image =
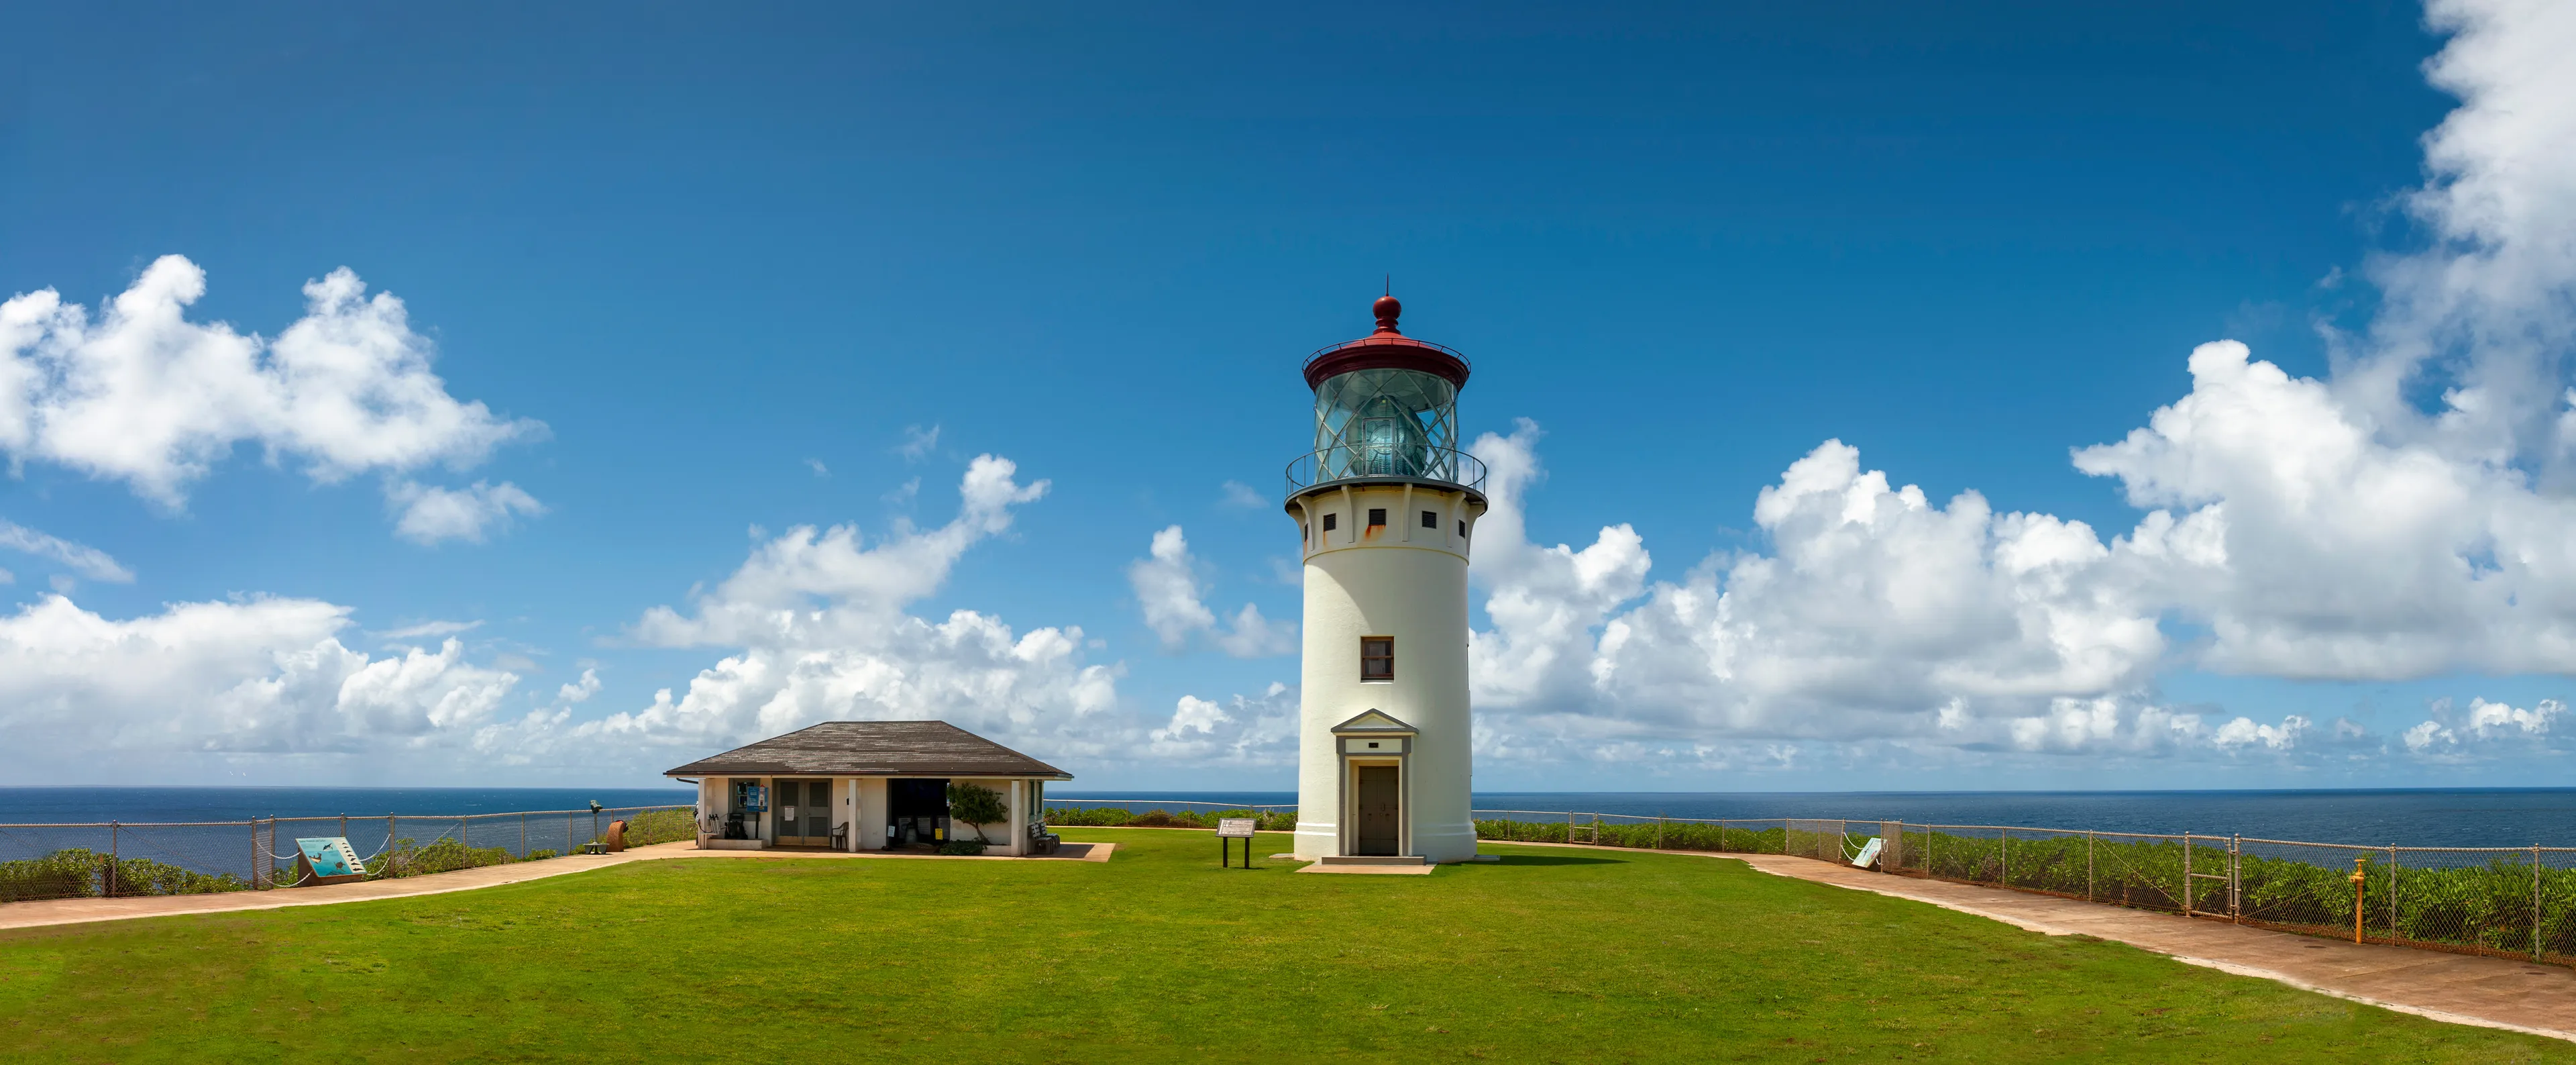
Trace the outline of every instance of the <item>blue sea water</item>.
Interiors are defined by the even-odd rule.
[[[0,861],[25,860],[72,848],[161,862],[211,874],[251,875],[258,868],[291,866],[296,838],[344,836],[367,857],[381,851],[391,839],[409,839],[419,844],[460,836],[473,847],[503,847],[518,855],[539,849],[563,852],[591,839],[617,813],[590,814],[591,800],[607,808],[681,805],[694,801],[694,791],[683,788],[626,789],[181,787],[0,787]],[[340,818],[349,820],[288,821],[265,833],[237,823],[254,818]],[[529,816],[468,820],[468,815],[522,813]],[[73,827],[116,821],[120,827]],[[403,815],[390,824],[387,814]]]
[[[1575,812],[1704,819],[1827,818],[2151,833],[2199,833],[2313,842],[2432,847],[2576,846],[2576,789],[2429,789],[2073,792],[2001,791],[1977,792],[1475,793],[1475,808],[1553,813]],[[1287,792],[1166,793],[1049,792],[1050,802],[1097,803],[1105,799],[1162,801],[1203,800],[1246,805],[1293,805],[1296,796]]]

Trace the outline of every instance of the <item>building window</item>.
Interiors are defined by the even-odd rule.
[[[1394,672],[1393,641],[1391,637],[1361,637],[1361,678],[1364,682],[1373,681],[1392,681]]]
[[[1326,532],[1334,531],[1337,527],[1338,513],[1325,513],[1322,519],[1322,530]]]
[[[1458,536],[1463,540],[1467,534],[1467,528],[1463,520],[1458,521]]]
[[[1429,529],[1437,529],[1437,514],[1433,511],[1423,511],[1421,515],[1421,527]]]
[[[1379,527],[1387,524],[1387,511],[1383,508],[1373,508],[1368,511],[1368,526],[1373,527]]]

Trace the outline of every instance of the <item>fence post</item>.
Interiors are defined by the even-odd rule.
[[[2536,963],[2542,959],[2541,914],[2541,870],[2542,848],[2536,843],[2532,848],[2532,887],[2533,895],[2531,912],[2532,918],[2532,958]]]
[[[394,847],[398,829],[397,815],[389,813],[387,817],[387,835],[383,850],[385,861],[383,876],[389,877],[395,875],[396,853]]]
[[[2000,886],[2007,888],[2011,887],[2009,876],[2009,827],[2001,829],[2001,842],[2000,873],[1999,882]]]
[[[1727,819],[1719,819],[1720,831],[1718,839],[1718,852],[1723,853],[1727,852]]]
[[[1665,819],[1663,815],[1659,813],[1657,824],[1657,829],[1655,849],[1660,851],[1664,846],[1664,833]]]
[[[2399,914],[2397,896],[2399,863],[2398,858],[2399,847],[2392,845],[2389,849],[2390,854],[2389,919],[2391,944],[2395,945],[2399,943],[2398,920]]]
[[[526,812],[521,812],[522,828],[522,840],[518,855],[524,860],[528,852],[528,840],[527,817]]]
[[[2096,834],[2094,830],[2087,830],[2087,902],[2096,901],[2096,867],[2095,852]]]
[[[2182,891],[2181,906],[2182,915],[2188,917],[2194,913],[2192,876],[2193,870],[2193,859],[2192,836],[2187,830],[2182,836],[2183,844],[2183,857],[2181,887]]]
[[[2241,833],[2231,834],[2228,864],[2229,911],[2232,922],[2241,923]]]
[[[117,882],[121,869],[121,851],[120,822],[111,819],[111,853],[107,874],[103,881],[104,897],[116,898],[118,886]]]

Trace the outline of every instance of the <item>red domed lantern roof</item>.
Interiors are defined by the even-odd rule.
[[[1404,337],[1396,325],[1402,309],[1400,301],[1388,294],[1373,304],[1377,328],[1370,336],[1317,350],[1305,363],[1304,376],[1311,389],[1320,386],[1325,380],[1341,374],[1363,369],[1392,368],[1415,370],[1443,377],[1456,387],[1464,387],[1472,368],[1464,355],[1443,345]]]

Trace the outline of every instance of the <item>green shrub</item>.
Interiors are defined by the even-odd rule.
[[[399,839],[383,853],[367,863],[371,877],[407,877],[510,863],[514,859],[506,847],[473,848],[453,839],[441,837],[424,846],[409,837]]]
[[[549,849],[536,849],[521,857],[520,861],[535,861],[555,858],[559,856],[555,850]]]
[[[695,840],[697,832],[697,822],[695,808],[647,811],[628,817],[624,840],[629,847],[645,846],[682,840]]]
[[[960,856],[981,856],[989,845],[981,839],[952,839],[941,844],[936,852],[941,855]]]
[[[111,856],[83,848],[58,850],[37,858],[0,862],[0,902],[102,896],[110,894],[111,879],[116,896],[144,896],[197,894],[247,890],[251,885],[235,874],[204,874],[173,865],[141,858],[115,859],[111,878]]]
[[[1219,811],[1212,813],[1187,812],[1175,814],[1157,809],[1139,815],[1122,808],[1082,808],[1052,807],[1045,812],[1045,823],[1058,826],[1214,828],[1220,820],[1231,818],[1251,818],[1257,820],[1257,830],[1268,832],[1292,832],[1297,822],[1294,810],[1262,812],[1240,809]]]

